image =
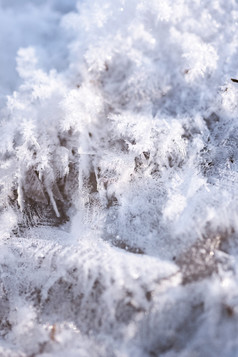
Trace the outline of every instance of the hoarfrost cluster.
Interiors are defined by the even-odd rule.
[[[0,44],[0,243],[0,356],[18,357],[49,356],[111,357],[238,356],[237,330],[238,326],[238,220],[238,153],[237,148],[238,84],[229,80],[238,76],[238,44],[237,40],[238,2],[234,0],[160,0],[81,0],[0,0],[1,39]]]

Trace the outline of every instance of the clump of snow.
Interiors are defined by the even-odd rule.
[[[238,184],[237,147],[238,84],[229,80],[237,77],[237,37],[238,3],[233,0],[206,1],[170,0],[157,1],[131,0],[66,1],[46,0],[35,1],[0,0],[1,38],[0,75],[0,225],[0,292],[0,355],[7,356],[138,356],[234,356],[238,354],[237,331],[238,320],[237,271],[238,248],[237,241]]]

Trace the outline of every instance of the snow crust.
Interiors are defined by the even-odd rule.
[[[1,37],[0,42],[0,326],[0,356],[18,357],[49,356],[111,357],[238,356],[238,246],[237,242],[238,184],[237,142],[238,86],[231,78],[238,78],[237,62],[238,54],[238,2],[234,0],[160,0],[84,0],[0,0]]]

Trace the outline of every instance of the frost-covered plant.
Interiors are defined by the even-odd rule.
[[[0,305],[0,326],[11,343],[21,346],[22,332],[29,336],[24,350],[27,355],[58,354],[60,348],[87,356],[91,348],[95,356],[176,356],[189,356],[200,349],[200,355],[209,355],[203,346],[213,343],[210,355],[215,357],[222,349],[224,357],[238,352],[235,336],[237,302],[237,279],[237,144],[238,86],[229,79],[237,76],[237,38],[235,25],[238,17],[238,4],[232,0],[208,1],[169,0],[157,1],[131,0],[65,1],[18,2],[1,0],[0,5],[0,19],[9,18],[10,25],[3,28],[5,34],[11,33],[15,42],[9,45],[10,64],[1,66],[2,82],[0,136],[0,178],[1,268],[3,273],[0,287],[5,296]],[[221,341],[227,340],[219,320],[227,324],[232,343],[221,346]],[[14,73],[13,54],[17,50],[15,75],[7,78],[3,70]],[[15,20],[20,33],[11,25]],[[31,19],[23,23],[26,12]],[[33,19],[40,27],[34,31]],[[48,227],[61,226],[58,230]]]

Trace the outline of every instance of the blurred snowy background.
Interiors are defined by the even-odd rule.
[[[97,0],[0,0],[0,326],[0,356],[7,357],[100,357],[233,357],[238,356],[238,172],[238,84],[231,82],[230,78],[238,78],[238,2],[234,0]]]

